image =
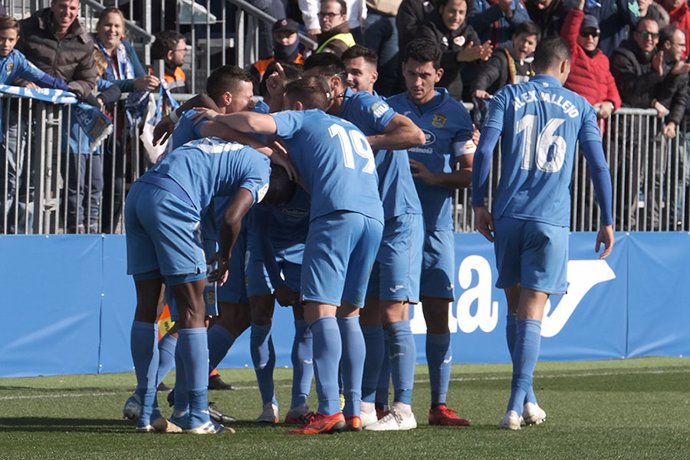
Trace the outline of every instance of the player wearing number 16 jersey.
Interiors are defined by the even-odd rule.
[[[506,429],[518,430],[523,423],[534,424],[543,422],[547,414],[537,405],[532,382],[541,342],[541,322],[546,302],[550,294],[565,293],[567,285],[566,275],[570,213],[570,186],[577,141],[584,153],[592,178],[597,199],[601,209],[601,225],[597,237],[595,251],[605,244],[600,258],[608,257],[614,242],[611,205],[611,181],[593,108],[584,98],[562,87],[570,72],[570,51],[561,38],[542,41],[536,51],[533,65],[538,74],[528,82],[506,87],[494,95],[474,161],[472,204],[475,212],[477,230],[495,244],[496,261],[499,274],[496,286],[505,290],[509,312],[507,320],[506,337],[513,364],[511,394],[506,413],[499,426]],[[491,215],[484,206],[484,194],[494,147],[502,134],[500,177]]]
[[[345,419],[339,407],[338,369],[343,347],[335,314],[338,308],[352,309],[363,307],[370,272],[381,240],[383,229],[383,209],[379,195],[375,160],[370,146],[364,134],[351,123],[323,112],[330,102],[330,91],[325,81],[319,77],[306,77],[286,85],[285,106],[295,110],[269,115],[246,113],[210,117],[239,131],[275,135],[283,140],[293,164],[302,178],[305,190],[311,195],[310,222],[304,252],[301,276],[301,298],[304,308],[304,318],[311,329],[313,337],[313,360],[319,404],[318,412],[310,416],[306,425],[294,431],[297,435],[339,431],[345,428]]]

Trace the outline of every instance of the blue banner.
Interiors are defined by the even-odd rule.
[[[0,287],[3,293],[3,331],[0,335],[0,377],[130,371],[132,367],[129,345],[130,328],[136,301],[133,282],[126,274],[125,237],[120,235],[80,235],[34,236],[0,236]],[[646,233],[618,234],[613,254],[603,262],[594,252],[595,233],[575,233],[570,238],[569,287],[567,295],[552,297],[543,323],[541,360],[616,359],[651,355],[684,356],[690,354],[690,310],[687,306],[690,295],[690,274],[686,266],[690,256],[690,235],[685,233]],[[453,363],[493,363],[509,361],[505,340],[505,319],[507,308],[503,292],[495,288],[496,273],[492,245],[478,234],[456,234],[456,298],[449,308],[449,325],[453,333]],[[289,366],[294,326],[291,309],[277,306],[274,317],[273,338],[279,367]],[[220,367],[251,367],[247,330],[235,343]],[[425,328],[420,306],[416,306],[411,317],[417,345],[419,363],[425,363]]]

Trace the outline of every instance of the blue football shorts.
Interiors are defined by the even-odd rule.
[[[382,238],[383,224],[374,219],[355,212],[337,211],[314,219],[310,224],[305,246],[301,276],[301,296],[303,301],[310,301],[338,306],[344,301],[358,307],[363,307],[371,269]]]
[[[434,230],[425,232],[420,293],[422,297],[433,297],[454,300],[454,284],[456,268],[455,263],[455,249],[454,232],[451,230]]]
[[[385,220],[383,236],[371,274],[367,295],[381,300],[392,301],[407,301],[416,304],[419,300],[419,296],[424,238],[424,223],[422,214],[405,214]]]
[[[152,184],[137,182],[132,187],[126,199],[125,211],[127,254],[127,273],[133,275],[135,280],[155,279],[162,276],[168,286],[200,280],[206,278],[206,264],[199,231],[199,217],[194,207],[172,193]]]
[[[551,294],[565,293],[567,286],[567,271],[569,228],[538,222],[511,218],[505,216],[494,220],[496,261],[499,275],[496,284],[496,288],[506,288],[519,283],[522,287]]]
[[[259,295],[271,294],[275,288],[271,282],[263,260],[253,257],[253,253],[248,252],[247,273],[247,293],[250,298]],[[289,262],[277,255],[276,264],[287,287],[296,292],[299,292],[300,287],[301,265]]]

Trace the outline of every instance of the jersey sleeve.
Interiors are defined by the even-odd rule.
[[[270,175],[271,169],[268,157],[256,152],[258,155],[251,155],[251,159],[248,166],[247,171],[238,187],[248,190],[252,195],[254,199],[254,204],[261,202],[267,192],[269,187]],[[249,146],[245,148],[251,149]]]
[[[304,116],[305,112],[301,111],[283,111],[275,114],[271,114],[276,124],[276,136],[285,139],[290,139],[301,128],[304,121]]]
[[[471,118],[468,111],[464,106],[458,105],[456,115],[458,122],[457,129],[453,138],[452,145],[452,149],[455,157],[457,157],[468,154],[472,154],[476,151],[476,146],[472,140],[472,136],[474,128]]]
[[[356,120],[363,123],[374,132],[382,133],[396,113],[385,100],[367,93],[361,93],[357,93],[356,103],[353,108],[354,114],[353,122]]]
[[[583,100],[583,107],[581,111],[582,122],[580,130],[578,134],[578,141],[582,144],[592,141],[593,142],[601,141],[602,137],[601,131],[598,126],[594,109],[590,104]]]

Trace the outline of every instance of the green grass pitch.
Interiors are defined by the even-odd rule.
[[[237,391],[213,391],[209,397],[221,409],[239,418],[234,435],[211,436],[135,434],[132,423],[121,418],[122,406],[134,385],[134,374],[84,375],[13,379],[0,379],[0,459],[229,459],[233,458],[260,459],[458,459],[690,459],[690,358],[646,358],[630,360],[556,363],[538,363],[535,386],[540,405],[549,413],[546,423],[513,432],[498,430],[497,425],[505,410],[510,384],[510,368],[505,365],[454,365],[448,404],[473,422],[470,428],[429,427],[426,422],[429,400],[429,387],[425,366],[418,366],[413,407],[419,424],[416,430],[399,433],[347,433],[306,437],[288,435],[289,428],[282,425],[262,426],[250,422],[260,414],[261,403],[252,369],[221,369],[223,379],[237,385]],[[289,405],[291,370],[279,368],[276,372],[277,393],[283,415]],[[312,394],[309,405],[315,408],[315,398]],[[170,414],[161,397],[165,415]],[[165,380],[172,384],[173,376]]]

